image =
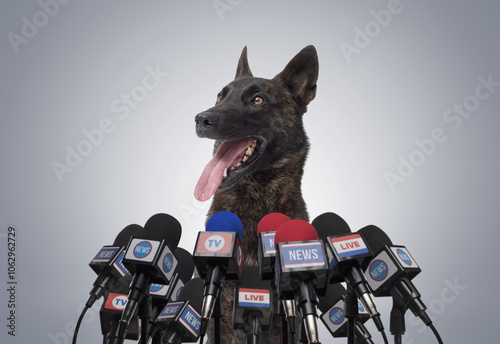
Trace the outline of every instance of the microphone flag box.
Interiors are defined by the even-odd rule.
[[[385,245],[383,249],[371,262],[364,272],[365,278],[373,292],[374,296],[391,296],[390,288],[393,281],[405,276],[411,279],[421,272],[420,268],[408,251],[405,246],[389,246]]]
[[[99,312],[101,328],[101,332],[104,337],[112,331],[116,330],[116,327],[112,326],[113,323],[117,324],[120,320],[124,309],[128,301],[128,295],[125,294],[109,292],[106,297],[105,302],[103,303]],[[136,313],[132,319],[130,326],[126,335],[126,340],[138,340],[140,331],[138,318]]]
[[[325,258],[324,245],[322,240],[307,241],[284,243],[279,243],[277,248],[275,272],[276,284],[280,293],[287,292],[293,292],[296,288],[295,278],[303,279],[303,280],[312,278],[315,279],[315,284],[318,295],[324,294],[327,284],[327,280],[328,264]]]
[[[172,302],[167,304],[158,316],[155,322],[161,328],[166,331],[174,322],[176,327],[180,327],[184,329],[182,338],[182,342],[197,342],[200,333],[201,323],[201,318],[199,314],[189,303],[189,301],[185,301],[183,302]]]
[[[345,316],[345,305],[344,301],[343,296],[340,296],[331,308],[320,316],[320,318],[332,335],[334,337],[347,337],[347,320]],[[358,300],[358,316],[355,320],[364,323],[370,318],[368,313]]]
[[[119,246],[103,246],[89,264],[93,271],[98,275],[105,270],[109,270],[114,276],[114,277],[119,278],[123,276],[128,274],[127,270],[122,271],[119,267],[118,270],[114,271],[113,267],[116,262],[119,261],[119,258],[123,259],[123,254],[122,256],[123,248]]]
[[[226,280],[238,280],[240,276],[243,263],[243,253],[238,234],[235,232],[225,232],[203,231],[199,233],[193,255],[193,260],[201,278],[206,278],[209,265],[221,265],[227,267]]]
[[[275,231],[271,232],[263,232],[259,234],[258,249],[258,253],[259,273],[261,276],[262,280],[271,280],[275,277],[273,271],[275,262],[276,252],[274,241],[274,239],[276,232]]]
[[[272,297],[271,293],[269,289],[261,289],[237,287],[235,295],[235,303],[233,315],[233,329],[243,329],[247,322],[245,321],[251,313],[260,312],[261,316],[261,331],[269,331],[273,314]]]
[[[358,233],[329,237],[327,239],[327,243],[330,249],[329,252],[333,255],[329,265],[331,275],[330,280],[331,283],[336,283],[345,282],[340,272],[346,267],[351,267],[358,266],[365,270],[373,256],[371,249],[366,244],[362,236]]]
[[[156,277],[152,281],[153,283],[164,284],[169,284],[171,280],[178,262],[173,253],[164,240],[161,241],[137,238],[131,238],[126,250],[123,262],[125,266],[131,273],[135,274],[139,265],[142,271],[152,271]]]

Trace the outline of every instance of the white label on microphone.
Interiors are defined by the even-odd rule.
[[[373,259],[368,267],[365,272],[365,278],[372,289],[375,291],[379,288],[395,274],[398,270],[396,266],[392,260],[386,252],[383,251]]]
[[[335,250],[340,258],[348,257],[370,253],[366,245],[363,240],[359,234],[351,235],[333,238],[330,239],[333,245]]]
[[[403,268],[416,268],[418,269],[419,267],[415,261],[406,248],[402,247],[390,247],[393,252],[395,256],[401,264]]]
[[[346,321],[344,310],[344,302],[341,298],[334,306],[330,308],[331,309],[320,316],[323,322],[327,327],[332,334],[334,334],[343,326]]]
[[[114,310],[123,311],[128,301],[128,295],[115,293],[109,293],[106,299],[104,306],[104,308]]]
[[[165,246],[160,257],[158,261],[158,267],[161,272],[168,283],[169,283],[173,275],[178,263],[173,254],[167,244]]]
[[[152,262],[159,248],[160,242],[153,240],[147,240],[136,238],[134,238],[131,242],[128,248],[126,253],[125,258],[126,259],[144,262]]]
[[[169,289],[169,286],[162,284],[151,283],[149,290],[150,295],[154,295],[160,297],[165,297]]]
[[[249,307],[266,308],[270,308],[270,294],[269,290],[261,289],[240,288],[238,296],[238,304],[242,307]]]

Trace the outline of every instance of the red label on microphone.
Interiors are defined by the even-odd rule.
[[[128,295],[122,294],[113,293],[109,293],[105,303],[104,308],[114,310],[123,311],[127,303],[128,299]]]
[[[196,249],[196,253],[203,254],[221,254],[226,255],[231,253],[232,245],[232,241],[234,237],[234,234],[229,232],[200,232],[198,243]]]

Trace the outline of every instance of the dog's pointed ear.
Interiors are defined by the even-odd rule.
[[[246,45],[243,49],[243,50],[239,59],[239,60],[235,77],[235,79],[246,76],[253,76],[248,63],[247,56],[247,49]]]
[[[308,104],[314,99],[316,92],[316,84],[318,76],[319,66],[318,58],[316,50],[314,46],[310,45],[300,51],[287,65],[282,72],[275,77],[281,79],[285,85],[291,92],[298,105],[302,107],[305,113]]]

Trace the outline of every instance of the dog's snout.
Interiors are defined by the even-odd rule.
[[[211,129],[215,124],[216,120],[216,116],[214,113],[206,111],[199,114],[195,116],[195,122],[198,129],[205,130]]]

